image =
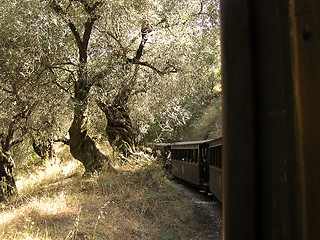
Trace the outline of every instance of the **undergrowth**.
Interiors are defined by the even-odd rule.
[[[173,188],[167,178],[161,166],[156,163],[154,159],[139,155],[134,156],[125,163],[117,167],[117,172],[101,172],[83,177],[84,168],[70,156],[66,159],[67,149],[60,149],[58,157],[53,160],[49,161],[35,172],[25,175],[17,176],[17,185],[19,194],[10,201],[1,205],[0,212],[0,239],[110,239],[114,240],[133,239],[188,239],[188,232],[192,231],[193,220],[192,213],[188,204]]]

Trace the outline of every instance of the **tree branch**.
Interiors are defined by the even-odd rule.
[[[95,18],[91,19],[89,19],[85,24],[85,31],[83,37],[83,41],[82,41],[86,50],[87,50],[88,44],[89,44],[90,34],[91,34],[94,23],[97,19]]]
[[[10,145],[10,147],[14,146],[24,141],[21,139],[18,140],[12,141]]]
[[[66,89],[60,84],[56,81],[56,77],[54,72],[52,68],[48,68],[49,70],[52,74],[54,78],[53,83],[59,88],[65,92],[69,95],[72,96],[72,94],[68,91],[70,90]],[[72,71],[71,73],[73,74]],[[63,70],[65,70],[64,68]]]
[[[91,7],[86,0],[73,0],[71,1],[76,1],[81,3],[84,6],[85,10],[88,14],[92,14],[92,12],[94,12],[97,7],[103,3],[102,1],[96,1]]]
[[[6,87],[1,87],[1,91],[2,89],[3,91],[8,93],[13,94],[13,91],[11,91],[5,88]]]
[[[91,7],[86,0],[71,0],[69,6],[67,7],[68,9],[72,1],[76,1],[81,3],[83,6],[85,10],[89,15],[88,19],[85,24],[85,30],[81,40],[81,38],[80,34],[75,25],[70,19],[67,19],[67,14],[57,2],[56,0],[52,0],[51,2],[51,6],[58,14],[62,16],[62,17],[66,22],[71,30],[75,38],[78,47],[80,58],[80,62],[84,63],[85,62],[87,61],[87,49],[92,29],[94,23],[98,18],[99,17],[92,13],[95,11],[98,6],[102,4],[102,1],[96,1]]]
[[[80,49],[80,48],[82,44],[82,43],[79,32],[77,30],[74,24],[73,24],[69,19],[68,24],[75,38],[78,48]]]
[[[139,65],[148,67],[160,75],[164,75],[170,73],[176,73],[178,72],[178,68],[177,70],[176,67],[171,65],[167,65],[163,70],[161,70],[157,68],[151,64],[147,62],[133,61],[135,59],[128,59],[128,62]],[[170,69],[171,67],[171,71]]]
[[[107,34],[108,35],[117,42],[119,46],[123,53],[123,56],[126,57],[126,52],[127,52],[125,47],[123,47],[123,46],[118,38],[117,38],[113,35],[114,34],[109,31],[106,32]]]

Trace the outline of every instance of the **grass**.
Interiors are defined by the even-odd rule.
[[[33,173],[17,176],[17,186],[20,193],[9,202],[1,205],[0,212],[0,239],[110,239],[114,240],[133,239],[161,239],[165,240],[186,239],[193,239],[187,236],[192,234],[193,219],[189,204],[174,189],[170,184],[161,167],[156,163],[154,159],[138,155],[133,158],[125,164],[117,167],[117,171],[112,173],[102,172],[83,177],[84,168],[70,156],[66,148],[60,148],[57,153],[58,157],[50,161]]]

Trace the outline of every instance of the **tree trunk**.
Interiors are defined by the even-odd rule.
[[[114,100],[112,104],[108,105],[101,102],[97,102],[99,107],[105,114],[107,121],[106,133],[109,141],[112,147],[118,151],[125,152],[129,151],[133,152],[135,151],[134,146],[134,137],[132,129],[132,123],[129,115],[129,111],[126,105],[128,101],[131,91],[130,85],[123,88]]]
[[[16,186],[14,177],[13,173],[14,163],[9,152],[4,153],[0,150],[0,202],[4,201],[9,197],[13,195],[16,190]]]
[[[126,109],[120,106],[110,105],[111,106],[106,106],[102,109],[107,119],[107,123],[106,132],[109,141],[112,146],[116,149],[121,152],[126,152],[127,150],[134,151],[134,138],[132,130],[132,124],[129,115],[126,110]]]
[[[103,162],[107,160],[107,157],[102,154],[96,146],[94,141],[88,136],[86,126],[87,117],[85,115],[85,111],[81,111],[80,109],[76,109],[74,115],[74,119],[69,130],[70,140],[69,142],[70,146],[70,151],[73,157],[83,163],[85,168],[86,172],[92,172],[99,169],[103,166]],[[81,108],[80,106],[75,108]]]
[[[11,157],[10,151],[12,144],[15,129],[14,127],[21,118],[25,116],[24,113],[22,113],[15,116],[13,121],[11,122],[9,126],[7,135],[1,140],[0,159],[0,202],[5,200],[9,197],[13,195],[16,190],[16,186],[14,177],[13,173],[13,169],[15,166],[13,159]]]
[[[74,118],[69,131],[70,138],[69,142],[70,146],[70,151],[73,157],[83,163],[86,170],[86,172],[92,172],[99,169],[103,166],[103,162],[108,161],[107,157],[102,154],[96,146],[95,142],[91,139],[87,133],[87,110],[88,104],[87,100],[91,86],[85,82],[86,77],[86,72],[80,69],[79,72],[79,81],[75,85],[75,97],[76,101],[74,109]]]

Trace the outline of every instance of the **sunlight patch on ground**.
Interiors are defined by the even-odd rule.
[[[65,192],[61,192],[59,195],[54,198],[40,198],[42,199],[32,201],[27,207],[27,209],[34,211],[36,211],[39,215],[40,216],[46,216],[59,215],[61,214],[66,215],[76,213],[78,209],[76,205],[74,204],[68,204],[68,197],[63,193]]]
[[[12,221],[14,219],[20,214],[18,213],[22,214],[21,213],[23,214],[24,213],[17,209],[16,210],[6,211],[5,211],[1,213],[0,214],[0,226],[4,224],[8,224],[7,223]]]
[[[0,213],[0,227],[4,227],[4,225],[8,224],[12,224],[16,223],[21,222],[27,223],[32,225],[36,218],[43,218],[60,215],[73,215],[77,213],[79,208],[78,204],[70,203],[67,196],[62,192],[54,198],[43,197],[39,199],[31,199],[30,202],[20,208],[16,209],[7,210]]]
[[[60,179],[65,178],[69,176],[71,176],[79,172],[79,168],[81,167],[81,163],[78,161],[69,161],[65,163],[61,164],[59,160],[54,159],[46,162],[45,165],[43,169],[31,174],[27,176],[22,176],[18,179],[16,183],[18,191],[19,192],[25,192],[32,188],[34,188],[40,185],[40,184],[54,182]]]

